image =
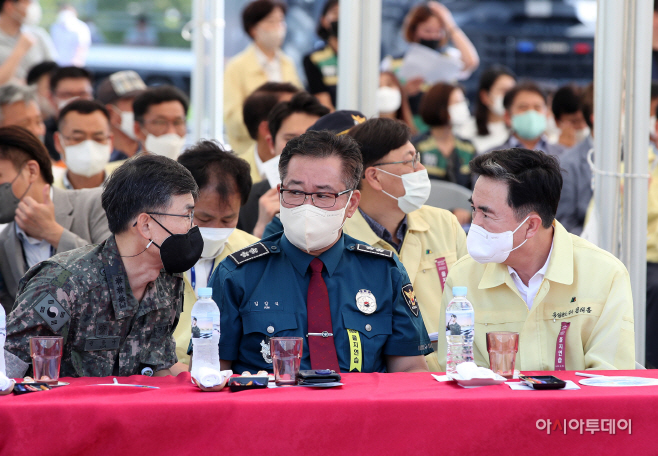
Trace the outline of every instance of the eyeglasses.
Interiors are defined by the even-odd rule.
[[[61,133],[60,132],[60,136],[71,145],[76,145],[86,140],[90,139],[98,143],[103,144],[107,144],[111,136],[103,135],[96,135],[89,137],[82,136],[80,135],[66,136]]]
[[[390,165],[395,164],[411,164],[413,169],[415,170],[417,164],[420,160],[420,154],[416,153],[413,158],[413,159],[409,160],[392,162],[378,163],[371,165],[374,166]]]
[[[334,206],[338,197],[354,190],[348,189],[339,193],[317,192],[306,192],[298,190],[292,190],[281,188],[280,193],[284,202],[291,206],[299,206],[305,203],[308,196],[311,196],[313,205],[320,208],[330,208]]]
[[[177,118],[173,120],[159,118],[153,120],[147,121],[144,123],[151,125],[154,131],[156,130],[163,133],[167,131],[171,124],[176,131],[185,131],[186,127],[186,120],[183,118]]]
[[[190,221],[190,227],[191,229],[193,225],[194,215],[194,211],[190,212],[192,213],[186,215],[174,214],[155,212],[146,212],[147,214],[152,215],[159,215],[177,217],[188,218]]]

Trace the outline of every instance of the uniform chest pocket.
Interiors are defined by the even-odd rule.
[[[448,269],[458,260],[457,256],[455,252],[443,252],[439,254],[432,254],[430,258],[425,258],[420,262],[419,266],[419,270],[427,272],[434,271],[438,271],[440,267],[444,266]]]
[[[271,337],[280,332],[286,330],[293,330],[298,328],[295,314],[284,312],[268,313],[270,312],[250,312],[242,315],[243,328],[244,334],[260,333]]]
[[[392,316],[387,314],[374,314],[368,315],[348,310],[342,312],[344,326],[347,329],[352,329],[358,331],[369,339],[378,335],[392,335]]]

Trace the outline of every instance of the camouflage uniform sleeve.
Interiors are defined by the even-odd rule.
[[[178,360],[176,353],[176,342],[174,338],[173,333],[178,323],[180,313],[182,309],[184,297],[184,283],[182,277],[172,293],[175,300],[176,300],[175,306],[175,317],[169,334],[168,334],[162,347],[162,352],[160,357],[160,364],[157,365],[155,371],[165,370],[171,368]]]
[[[7,335],[5,349],[25,362],[31,363],[29,341],[31,337],[59,335],[66,337],[70,319],[70,306],[69,297],[63,287],[70,273],[58,265],[47,262],[42,262],[29,270],[20,283],[15,304],[12,311],[7,317]]]

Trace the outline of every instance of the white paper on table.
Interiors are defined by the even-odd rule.
[[[426,46],[415,43],[411,43],[403,59],[402,65],[398,71],[398,76],[405,80],[409,80],[420,77],[428,84],[432,85],[438,82],[453,82],[460,79],[463,69],[463,62],[455,57],[450,55],[444,55]]]
[[[509,386],[512,390],[525,391],[546,391],[548,390],[535,390],[532,386],[528,386],[521,382],[506,382],[505,384]],[[582,389],[571,380],[566,380],[566,387],[558,389],[550,390],[549,391],[572,390],[577,390]]]

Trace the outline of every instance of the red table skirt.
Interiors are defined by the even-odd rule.
[[[122,383],[146,384],[161,387],[153,389],[88,385],[112,382],[112,378],[61,379],[72,382],[70,386],[18,396],[14,395],[0,397],[0,455],[98,455],[145,454],[250,455],[309,454],[327,456],[342,454],[404,455],[497,454],[508,456],[517,454],[606,455],[658,455],[658,386],[620,388],[582,387],[577,391],[512,391],[506,384],[465,390],[452,382],[439,383],[428,374],[392,374],[343,374],[344,387],[323,389],[297,387],[236,392],[203,393],[190,383],[189,374],[162,378],[136,376],[117,379]],[[603,419],[630,424],[625,430],[589,432],[596,420],[599,429]],[[658,371],[607,371],[611,375],[631,375],[658,378]],[[556,375],[563,379],[580,380],[573,372],[560,372]],[[571,430],[582,421],[583,429]]]

